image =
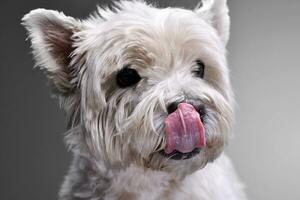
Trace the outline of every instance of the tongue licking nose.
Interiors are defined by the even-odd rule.
[[[176,150],[182,153],[187,153],[191,152],[196,148],[203,148],[206,144],[205,134],[205,130],[200,118],[200,114],[196,111],[193,105],[186,103],[180,103],[177,108],[177,110],[170,114],[165,120],[166,134],[167,140],[167,144],[164,150],[167,154],[171,153]]]

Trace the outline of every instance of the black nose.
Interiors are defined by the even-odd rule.
[[[174,102],[170,104],[167,106],[168,115],[169,114],[170,114],[176,111],[177,107],[180,102]]]
[[[199,106],[193,105],[197,111],[200,115],[200,117],[202,121],[202,123],[206,115],[206,110],[204,105],[197,105]],[[174,102],[170,104],[167,107],[168,114],[170,114],[176,111],[176,110],[178,106],[181,102]]]

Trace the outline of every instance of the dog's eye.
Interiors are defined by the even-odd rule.
[[[205,65],[201,60],[196,60],[197,68],[197,69],[193,71],[197,77],[203,78],[204,77]]]
[[[133,85],[137,83],[141,80],[141,78],[136,70],[134,69],[129,68],[129,66],[126,66],[117,73],[117,85],[122,88],[128,87]]]

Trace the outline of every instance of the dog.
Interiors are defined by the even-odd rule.
[[[230,82],[226,56],[226,45],[229,39],[230,19],[226,0],[202,0],[194,10],[178,8],[158,8],[141,0],[127,1],[122,0],[109,7],[101,7],[87,19],[80,20],[67,16],[60,12],[42,9],[36,9],[25,15],[22,21],[28,32],[37,66],[43,70],[48,78],[52,92],[58,99],[67,116],[68,131],[65,136],[66,144],[75,156],[59,193],[59,200],[147,200],[168,199],[177,200],[181,199],[202,200],[246,200],[244,187],[237,176],[230,160],[223,152],[230,137],[233,120],[234,98]]]

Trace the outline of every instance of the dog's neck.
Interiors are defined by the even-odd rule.
[[[172,190],[177,187],[177,181],[176,177],[169,173],[145,168],[134,165],[130,165],[128,168],[121,170],[114,174],[114,176],[111,180],[109,191],[108,195],[115,199],[169,199]]]
[[[122,199],[126,200],[135,199],[169,199],[172,192],[178,186],[178,179],[170,173],[154,170],[147,168],[140,167],[136,165],[131,165],[126,168],[115,170],[117,169],[110,169],[100,161],[95,163],[85,156],[76,154],[68,175],[64,184],[60,192],[61,199],[72,199],[69,195],[73,195],[72,198],[77,197],[77,198],[98,197],[102,197],[106,199]],[[72,176],[72,179],[68,178]]]

